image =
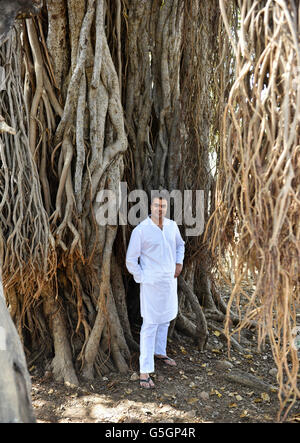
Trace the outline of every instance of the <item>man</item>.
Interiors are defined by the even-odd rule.
[[[177,278],[182,270],[184,254],[184,243],[176,222],[165,217],[167,210],[167,199],[158,194],[152,195],[151,204],[151,214],[133,230],[126,255],[126,267],[133,276],[136,282],[140,284],[140,297],[141,315],[143,319],[140,335],[140,386],[146,388],[154,388],[154,384],[149,374],[154,371],[154,356],[170,366],[175,366],[176,362],[166,355],[167,336],[170,323],[177,315],[178,311],[177,284]]]

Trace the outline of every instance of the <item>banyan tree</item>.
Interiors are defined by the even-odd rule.
[[[260,344],[269,339],[278,368],[281,401],[299,396],[297,378],[299,363],[293,340],[299,303],[300,232],[299,228],[300,190],[299,173],[300,67],[299,28],[300,13],[298,0],[227,1],[139,0],[44,0],[35,15],[28,12],[29,1],[11,0],[12,16],[22,11],[0,49],[0,113],[15,133],[1,135],[0,202],[1,251],[3,280],[6,299],[30,362],[51,360],[55,379],[78,384],[78,377],[89,379],[114,369],[126,373],[132,353],[138,351],[138,341],[133,331],[139,320],[138,289],[126,271],[124,259],[132,225],[121,222],[119,210],[120,183],[126,191],[164,189],[181,192],[191,189],[193,205],[197,189],[204,192],[202,212],[205,231],[188,237],[186,219],[180,228],[186,242],[185,270],[179,281],[179,313],[169,332],[174,335],[183,333],[193,337],[198,348],[204,351],[211,321],[229,335],[243,327],[256,328]],[[118,216],[116,223],[98,224],[99,196],[104,189],[116,196],[112,204]],[[224,257],[232,256],[230,273],[235,277],[228,307],[225,303],[215,282],[216,274],[225,276]],[[240,283],[250,276],[254,288],[252,295],[244,294]],[[241,295],[247,299],[244,311],[239,308]]]

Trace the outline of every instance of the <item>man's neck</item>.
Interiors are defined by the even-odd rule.
[[[154,217],[151,213],[151,219],[155,224],[161,228],[163,227],[163,223],[164,219],[162,216],[162,218],[158,218]]]

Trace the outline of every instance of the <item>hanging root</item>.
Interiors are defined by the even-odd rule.
[[[0,179],[1,195],[0,209],[1,215],[1,231],[3,239],[4,259],[2,263],[3,281],[7,293],[15,293],[16,287],[19,300],[14,305],[21,304],[18,327],[19,331],[26,311],[39,296],[45,282],[52,279],[56,266],[56,255],[54,249],[54,240],[50,231],[41,193],[38,173],[28,141],[27,134],[28,129],[25,111],[27,109],[23,93],[20,61],[18,51],[20,47],[20,42],[16,33],[12,33],[12,37],[1,49],[0,55],[1,65],[5,66],[6,86],[0,97],[0,107],[11,127],[16,129],[14,135],[4,135],[2,148],[0,153],[2,166]],[[5,63],[6,57],[10,58],[10,64]]]
[[[195,336],[199,350],[204,350],[207,342],[208,336],[208,332],[206,319],[204,314],[199,303],[199,301],[195,295],[181,276],[179,276],[178,282],[179,290],[181,290],[187,298],[190,304],[193,311],[196,315],[196,327]]]
[[[7,295],[21,334],[24,324],[29,328],[36,351],[42,347],[49,353],[55,351],[52,366],[56,379],[78,384],[75,372],[76,358],[90,365],[89,373],[110,371],[115,365],[122,372],[128,370],[129,353],[122,327],[129,325],[121,287],[116,299],[110,281],[110,264],[116,227],[98,228],[95,218],[96,194],[106,186],[116,192],[123,173],[122,155],[127,146],[118,77],[112,59],[105,32],[105,9],[103,0],[75,1],[70,0],[67,11],[62,2],[55,2],[60,8],[61,15],[54,14],[52,4],[46,5],[48,16],[44,22],[41,17],[26,20],[19,24],[22,29],[22,42],[17,31],[1,50],[1,66],[5,66],[6,90],[0,94],[0,107],[7,124],[4,129],[17,128],[15,137],[5,134],[3,138],[4,149],[0,152],[2,165],[0,177],[1,197],[1,228],[3,235],[3,274]],[[70,40],[70,52],[61,53]],[[50,331],[52,342],[45,338]],[[94,347],[98,351],[91,356],[91,351]],[[61,47],[56,44],[59,35]],[[126,334],[130,340],[131,333],[127,330]]]
[[[299,73],[300,59],[298,7],[294,1],[280,2],[257,2],[247,1],[239,2],[241,16],[238,38],[234,39],[230,26],[229,10],[224,1],[220,0],[223,19],[234,49],[236,74],[224,115],[220,162],[222,166],[218,179],[216,192],[215,213],[210,223],[213,228],[211,244],[212,251],[218,253],[220,266],[222,267],[221,255],[227,249],[232,251],[234,274],[234,284],[229,303],[229,308],[236,306],[238,311],[242,281],[250,270],[255,284],[253,295],[246,295],[246,304],[241,312],[241,329],[248,321],[256,320],[260,345],[268,335],[272,346],[274,358],[278,367],[281,408],[281,413],[289,400],[293,400],[287,409],[286,414],[300,393],[297,381],[299,366],[297,351],[293,345],[293,334],[299,312],[300,238],[299,218],[300,200],[300,152],[299,148],[300,142],[300,90]],[[227,320],[227,333],[230,324]]]

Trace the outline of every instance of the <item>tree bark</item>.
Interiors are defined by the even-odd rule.
[[[0,278],[0,365],[1,369],[0,384],[0,423],[33,423],[36,421],[34,415],[31,400],[31,383],[30,376],[27,369],[27,365],[22,345],[18,334],[7,309],[3,293],[2,280]]]
[[[24,321],[30,321],[33,333],[32,342],[52,358],[52,368],[56,380],[77,384],[79,373],[89,380],[114,368],[121,372],[127,372],[131,352],[139,349],[133,337],[129,320],[126,293],[130,278],[125,270],[125,252],[130,230],[128,226],[120,228],[112,224],[98,225],[96,217],[100,204],[97,200],[100,191],[109,190],[117,197],[112,206],[117,211],[120,180],[127,181],[129,189],[145,189],[149,194],[152,189],[163,188],[184,190],[187,186],[205,184],[207,190],[209,138],[210,119],[202,112],[197,121],[182,116],[198,111],[188,99],[187,76],[195,101],[199,97],[197,73],[200,68],[203,91],[200,97],[203,103],[211,84],[211,67],[209,55],[214,51],[213,39],[204,44],[207,35],[197,33],[208,17],[212,22],[214,7],[193,2],[189,5],[182,1],[135,0],[131,2],[103,0],[47,0],[39,18],[27,18],[7,45],[2,57],[4,66],[7,55],[11,55],[15,66],[11,71],[6,63],[7,88],[3,95],[8,123],[22,131],[14,139],[6,137],[7,151],[1,154],[4,171],[1,183],[4,195],[9,196],[1,201],[8,217],[2,223],[5,234],[6,258],[4,272],[8,300],[14,307],[14,316],[21,334]],[[190,267],[188,259],[199,243],[187,240],[187,278],[179,286],[183,306],[178,318],[178,328],[193,336],[202,350],[207,339],[207,326],[195,284],[195,262]],[[205,55],[205,69],[195,65],[189,73],[189,61]],[[197,313],[196,325],[187,319],[186,312],[192,307]],[[201,140],[195,136],[195,127],[201,121]],[[189,156],[195,161],[195,168],[190,172]],[[17,189],[10,179],[11,170],[18,185]],[[36,186],[33,191],[29,188],[31,176]],[[24,279],[23,285],[17,286],[19,276]],[[200,151],[202,162],[196,173]],[[35,308],[42,301],[43,310]],[[51,341],[44,340],[50,333]],[[17,149],[11,149],[16,140]],[[189,44],[195,40],[199,46]]]

